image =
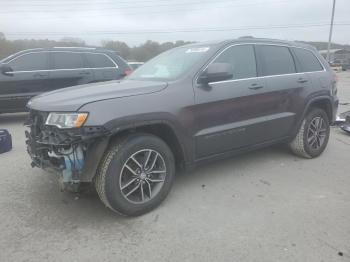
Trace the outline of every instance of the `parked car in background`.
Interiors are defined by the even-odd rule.
[[[330,64],[334,66],[334,68],[331,68],[335,71],[345,71],[349,69],[350,69],[350,50],[348,49],[332,49],[328,50],[321,50],[319,51],[321,55],[325,58],[327,58],[328,55],[331,62]]]
[[[112,80],[120,79],[131,72],[132,70],[128,65],[118,54],[113,51],[95,48],[90,48],[56,47],[58,48],[43,49],[41,48],[22,51],[1,60],[0,67],[0,113],[15,112],[26,111],[25,107],[29,99],[34,96],[42,93],[76,85]]]
[[[330,62],[329,64],[332,70],[336,72],[340,72],[343,71],[343,66],[340,64],[336,62]]]
[[[342,67],[342,71],[346,71],[350,69],[350,63],[348,64],[343,64]]]
[[[139,215],[147,212],[159,205],[169,192],[173,182],[176,170],[192,167],[202,163],[278,143],[286,143],[296,155],[306,158],[318,157],[326,148],[330,132],[330,124],[335,120],[338,104],[336,78],[328,64],[313,47],[297,43],[263,39],[239,39],[234,40],[188,45],[169,50],[150,60],[124,80],[74,87],[34,97],[28,104],[30,114],[27,124],[30,129],[26,132],[28,151],[32,159],[32,166],[54,170],[58,173],[63,186],[71,187],[83,182],[93,182],[102,201],[111,210],[126,215]]]
[[[139,67],[145,63],[143,62],[128,62],[128,65],[134,70],[138,68]]]

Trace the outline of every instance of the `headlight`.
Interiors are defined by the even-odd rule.
[[[50,113],[47,119],[45,124],[48,125],[56,126],[59,128],[78,128],[82,126],[86,120],[88,116],[88,113]]]

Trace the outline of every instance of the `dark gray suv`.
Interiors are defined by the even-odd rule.
[[[105,81],[121,79],[132,70],[122,58],[117,54],[114,51],[96,48],[72,47],[57,47],[53,48],[44,48],[30,49],[19,52],[0,61],[0,113],[22,112],[26,110],[26,105],[30,98],[41,93],[55,90],[76,85]]]
[[[176,170],[192,167],[212,159],[217,159],[278,143],[288,143],[293,153],[306,158],[316,157],[324,151],[330,134],[330,124],[334,119],[338,104],[335,76],[327,64],[314,48],[297,43],[262,39],[241,39],[235,40],[188,45],[170,50],[154,58],[135,71],[125,80],[79,86],[43,94],[32,99],[28,104],[30,116],[27,124],[30,130],[26,132],[28,151],[32,159],[32,166],[53,170],[58,173],[63,186],[73,188],[85,182],[93,182],[103,203],[112,210],[122,214],[134,216],[147,212],[159,205],[169,192],[173,182]]]

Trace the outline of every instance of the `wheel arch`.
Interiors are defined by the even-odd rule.
[[[182,170],[186,168],[188,163],[191,161],[191,148],[185,144],[187,140],[181,130],[173,123],[167,120],[157,120],[140,121],[139,122],[122,120],[123,124],[119,121],[111,123],[107,123],[105,127],[110,132],[110,136],[96,141],[96,145],[93,146],[91,152],[86,156],[88,157],[86,163],[89,163],[83,173],[82,182],[90,182],[94,179],[98,167],[104,153],[111,144],[131,134],[142,133],[150,134],[158,137],[165,142],[173,153],[175,158],[175,162],[177,170]]]
[[[318,108],[323,109],[326,113],[329,119],[330,123],[333,121],[333,112],[332,101],[330,97],[326,96],[318,96],[320,97],[315,97],[310,99],[307,103],[295,128],[293,131],[292,137],[294,137],[297,133],[300,128],[307,113],[313,108]]]
[[[139,132],[152,134],[160,138],[166,142],[174,154],[177,166],[177,168],[187,166],[193,162],[194,150],[194,145],[192,137],[190,133],[192,131],[185,128],[186,123],[182,124],[176,116],[168,112],[153,112],[151,113],[146,113],[118,118],[117,118],[108,122],[103,126],[108,130],[110,130],[111,135],[110,139],[116,139],[121,136],[131,133]],[[187,123],[187,125],[191,125],[191,123]]]
[[[122,137],[135,133],[144,133],[153,135],[160,138],[167,144],[174,155],[177,169],[183,169],[188,161],[188,155],[183,142],[175,127],[170,123],[166,121],[162,120],[154,121],[148,123],[143,123],[128,125],[121,127],[115,132],[111,135],[109,143],[112,143]]]
[[[330,122],[332,122],[333,114],[333,110],[331,100],[330,98],[325,97],[323,98],[317,98],[311,101],[310,102],[307,108],[307,110],[305,114],[304,115],[312,108],[319,108],[325,111],[328,117]]]

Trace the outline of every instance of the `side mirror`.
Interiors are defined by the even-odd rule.
[[[211,63],[207,68],[200,76],[198,80],[199,80],[199,82],[203,84],[207,84],[211,82],[215,82],[220,81],[231,79],[233,76],[233,67],[231,64],[227,63]]]
[[[1,65],[0,68],[1,73],[8,76],[13,76],[13,70],[10,66],[6,65]]]

